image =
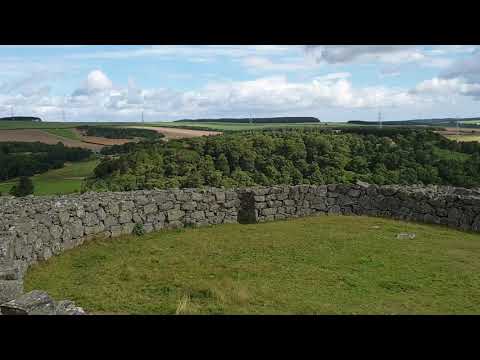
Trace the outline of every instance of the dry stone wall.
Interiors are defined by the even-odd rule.
[[[380,186],[358,183],[353,185],[333,185],[315,186],[311,185],[260,187],[228,190],[222,189],[195,189],[140,191],[109,193],[91,193],[54,197],[0,198],[0,303],[13,299],[23,292],[22,277],[28,266],[79,245],[94,236],[111,237],[132,233],[137,223],[147,232],[164,229],[230,223],[255,223],[303,216],[336,214],[377,216],[447,225],[459,229],[480,231],[480,192],[461,188],[408,186]]]
[[[243,196],[243,202],[248,205],[242,215],[246,222],[262,222],[303,216],[332,214],[376,216],[444,225],[465,230],[480,231],[480,191],[459,188],[432,186],[428,187],[420,186],[377,186],[359,182],[354,185],[329,185],[315,186],[305,185],[286,187],[279,186],[275,187],[254,188],[247,191]]]

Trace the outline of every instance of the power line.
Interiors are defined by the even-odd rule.
[[[65,122],[65,110],[66,98],[64,94],[62,105],[62,122]]]

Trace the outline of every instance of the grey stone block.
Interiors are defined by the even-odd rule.
[[[0,280],[0,304],[10,301],[20,296],[23,292],[23,281],[21,280]]]

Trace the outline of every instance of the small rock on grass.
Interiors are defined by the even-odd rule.
[[[397,239],[414,239],[416,236],[416,234],[414,233],[400,233],[396,235]]]

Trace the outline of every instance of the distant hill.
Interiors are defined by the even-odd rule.
[[[281,123],[320,123],[321,121],[314,117],[274,117],[270,118],[231,118],[209,119],[186,119],[174,121],[177,122],[205,122],[228,123]]]
[[[42,121],[41,118],[36,117],[20,116],[15,116],[11,117],[6,117],[0,118],[0,122],[3,121],[25,121],[36,122],[40,122]]]

